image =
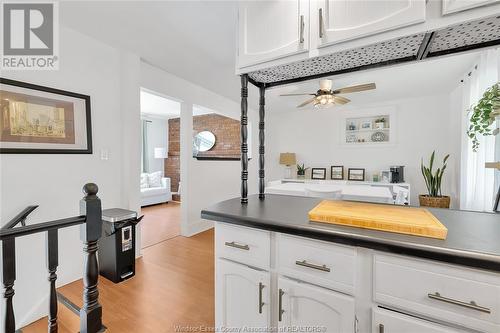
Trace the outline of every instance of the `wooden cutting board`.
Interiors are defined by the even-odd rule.
[[[447,229],[434,215],[424,208],[408,207],[376,204],[356,202],[324,200],[309,212],[309,220],[316,222],[327,223],[392,232],[441,239],[446,239],[447,233]]]

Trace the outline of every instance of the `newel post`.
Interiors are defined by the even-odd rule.
[[[244,204],[248,203],[248,182],[247,184],[248,176],[248,130],[247,126],[248,122],[248,105],[247,101],[248,93],[248,75],[244,73],[241,77],[241,203]]]
[[[101,236],[102,228],[102,213],[101,202],[97,195],[98,189],[98,185],[89,183],[84,186],[83,190],[86,195],[80,202],[80,213],[86,216],[86,223],[81,225],[81,239],[84,244],[84,265],[83,282],[84,286],[83,295],[83,305],[80,311],[80,333],[95,333],[102,330],[102,308],[98,301],[99,292],[98,289],[98,282],[99,270],[97,258],[98,241]]]

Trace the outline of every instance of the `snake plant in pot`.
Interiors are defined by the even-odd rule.
[[[420,206],[434,207],[443,208],[449,208],[450,204],[450,196],[443,196],[441,191],[442,179],[447,166],[447,161],[450,155],[446,155],[443,160],[443,165],[435,171],[433,171],[435,156],[435,150],[431,155],[428,167],[424,165],[423,158],[421,164],[421,171],[424,178],[425,182],[428,192],[427,194],[419,195]]]
[[[297,177],[299,178],[303,178],[305,177],[305,173],[308,168],[309,170],[308,166],[307,169],[304,164],[300,165],[301,164],[297,164]]]

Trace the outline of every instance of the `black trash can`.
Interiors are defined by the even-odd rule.
[[[135,247],[136,231],[135,226],[142,218],[142,216],[138,218],[136,212],[118,208],[106,209],[102,211],[103,229],[102,235],[98,243],[99,247],[98,252],[100,275],[116,283],[118,283],[135,275]]]

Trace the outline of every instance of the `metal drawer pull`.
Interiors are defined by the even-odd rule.
[[[282,316],[285,311],[283,309],[282,298],[285,292],[281,289],[279,289],[279,293],[278,306],[279,307],[278,318],[279,322],[283,321],[282,320]]]
[[[314,269],[326,272],[330,272],[332,270],[325,265],[318,265],[309,263],[305,260],[301,260],[303,261],[297,261],[295,262],[296,264],[297,265]]]
[[[259,283],[259,314],[263,314],[262,313],[263,306],[266,304],[263,301],[263,297],[262,292],[265,286],[260,282]]]
[[[379,324],[379,333],[384,333],[385,332],[385,328],[383,324]]]
[[[491,313],[491,309],[477,305],[475,301],[470,301],[469,303],[449,298],[441,296],[440,293],[436,292],[434,294],[428,293],[428,297],[432,299],[456,305],[471,309],[490,314]]]
[[[300,28],[299,39],[299,43],[304,43],[304,30],[305,26],[304,19],[304,15],[301,15],[300,18]]]
[[[225,245],[229,247],[232,247],[244,250],[248,250],[250,249],[248,245],[242,245],[238,244],[233,241],[231,242],[225,242]]]
[[[323,38],[324,34],[324,30],[323,32],[324,27],[323,16],[322,12],[322,8],[320,8],[319,11],[319,37],[320,39]]]

